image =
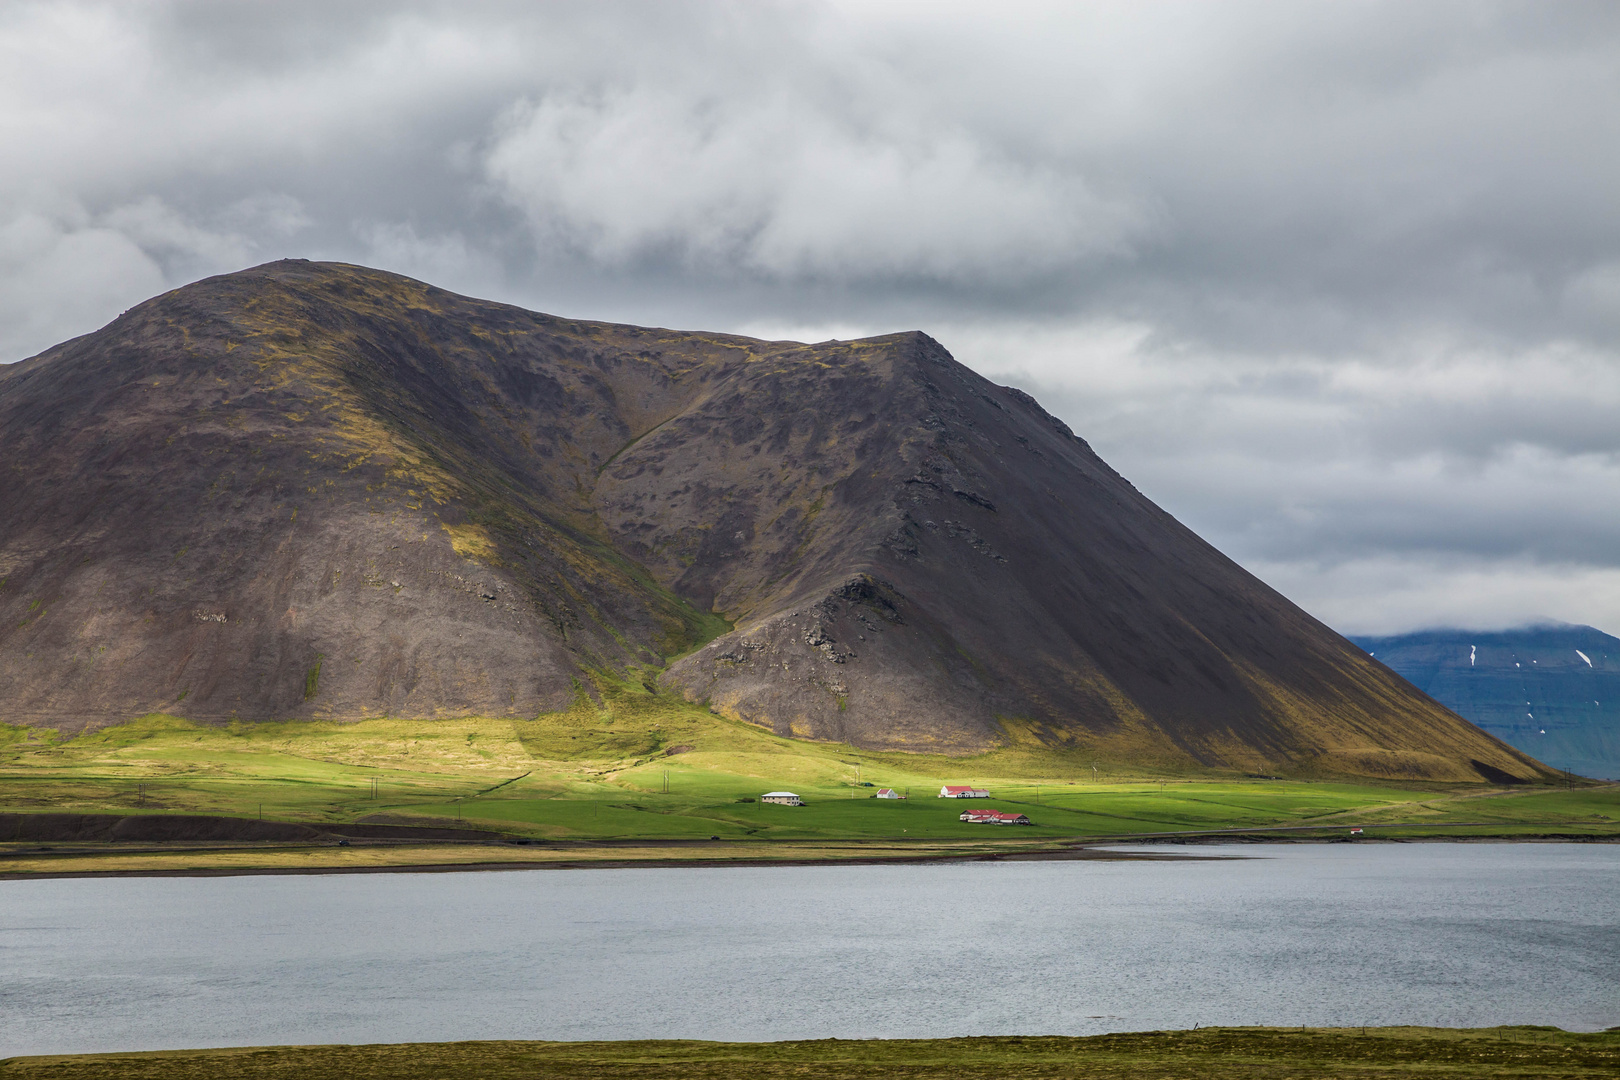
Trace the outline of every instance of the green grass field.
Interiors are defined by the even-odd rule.
[[[666,1080],[815,1077],[819,1080],[869,1080],[873,1077],[963,1080],[1057,1080],[1164,1080],[1188,1078],[1267,1080],[1352,1077],[1364,1080],[1428,1077],[1479,1078],[1587,1078],[1620,1076],[1620,1032],[1577,1034],[1552,1028],[1444,1029],[1412,1028],[1332,1029],[1211,1028],[1190,1032],[1156,1032],[1076,1038],[972,1038],[929,1040],[822,1040],[810,1042],[736,1043],[657,1041],[594,1043],[478,1042],[360,1046],[282,1047],[7,1059],[0,1062],[3,1080],[277,1080],[296,1077],[300,1080],[526,1080],[539,1076],[568,1080],[659,1078]]]
[[[159,714],[69,740],[38,729],[0,726],[0,812],[205,814],[309,822],[460,823],[516,835],[557,839],[839,839],[918,840],[1012,838],[1028,841],[1230,829],[1369,827],[1377,834],[1620,834],[1620,785],[1511,789],[1425,783],[1342,783],[1214,775],[1149,777],[1082,754],[1021,745],[967,758],[862,751],[843,745],[788,740],[632,683],[607,685],[599,705],[582,694],[572,711],[529,720],[364,721],[357,723],[278,723],[206,727]],[[971,783],[991,789],[990,807],[1027,813],[1033,827],[970,826],[956,819],[965,804],[936,798],[945,783]],[[751,801],[776,788],[798,792],[809,804],[795,809]],[[880,785],[910,793],[899,802],[870,798]]]

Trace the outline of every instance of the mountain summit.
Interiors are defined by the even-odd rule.
[[[565,708],[603,672],[630,673],[782,735],[893,749],[968,753],[1004,743],[1089,749],[1113,761],[1264,772],[1501,781],[1546,775],[1535,762],[1448,712],[1250,575],[1146,499],[1025,393],[985,381],[921,332],[811,345],[567,320],[459,296],[395,275],[347,265],[284,261],[200,282],[142,303],[105,328],[0,371],[0,718],[78,731],[159,710],[203,721],[474,715],[523,716]]]

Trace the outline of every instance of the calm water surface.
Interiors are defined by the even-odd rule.
[[[1620,1024],[1620,845],[1373,845],[1197,848],[1247,857],[1231,861],[543,871],[383,875],[0,882],[0,1055],[262,1044],[511,1038],[598,1039],[661,1037],[749,1040],[828,1037],[1083,1033],[1225,1024],[1318,1025],[1539,1023],[1586,1031]]]

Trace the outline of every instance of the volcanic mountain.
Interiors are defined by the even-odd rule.
[[[1027,394],[978,377],[922,332],[810,344],[573,321],[459,296],[392,274],[347,265],[284,261],[199,282],[140,304],[103,329],[0,370],[0,719],[76,732],[160,710],[202,722],[470,715],[526,717],[567,707],[606,673],[643,680],[787,736],[898,750],[970,753],[1003,744],[1087,748],[1116,761],[1262,772],[1503,781],[1547,776],[1538,764],[1444,709],[1230,561],[1140,494]]]

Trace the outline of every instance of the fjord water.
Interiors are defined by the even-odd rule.
[[[1620,845],[1359,844],[1194,849],[1222,860],[598,870],[0,882],[0,1055],[239,1045],[521,1038],[566,1040],[677,1037],[727,1040],[1025,1034],[1188,1028],[1195,1024],[1479,1026],[1526,1022],[1587,1031],[1620,1024]]]

